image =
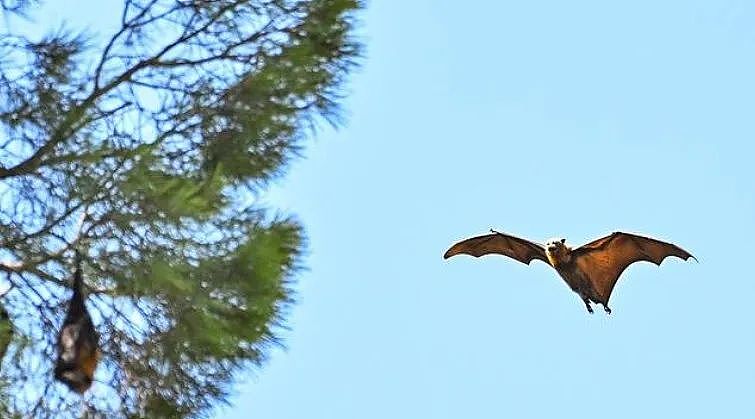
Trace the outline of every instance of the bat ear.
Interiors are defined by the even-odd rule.
[[[563,238],[560,240],[562,244],[565,243],[565,238]]]

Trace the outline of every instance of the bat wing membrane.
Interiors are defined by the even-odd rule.
[[[465,254],[477,257],[490,254],[498,254],[510,257],[523,263],[528,264],[534,259],[538,259],[548,263],[544,248],[538,244],[513,236],[497,232],[490,234],[474,237],[461,241],[453,245],[444,255],[444,259],[460,254]]]
[[[614,287],[623,271],[634,262],[645,261],[659,265],[667,256],[674,256],[686,260],[695,257],[676,245],[647,237],[621,232],[616,232],[607,236],[589,243],[573,251],[573,256],[578,268],[587,274],[602,303],[607,303]]]

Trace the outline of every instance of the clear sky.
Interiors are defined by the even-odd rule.
[[[752,308],[755,280],[750,263],[755,249],[755,189],[753,173],[755,117],[755,3],[747,1],[485,1],[373,0],[363,19],[362,34],[369,47],[363,68],[351,80],[347,125],[339,131],[323,130],[267,199],[272,204],[297,214],[307,227],[310,242],[309,269],[298,277],[298,303],[291,311],[285,351],[275,350],[265,368],[242,377],[231,405],[218,411],[217,418],[343,419],[400,418],[666,418],[755,418],[755,315]],[[587,314],[581,302],[547,265],[535,261],[530,267],[502,257],[441,259],[444,251],[454,242],[493,228],[539,241],[556,236],[578,245],[615,230],[633,231],[672,241],[692,252],[701,263],[667,259],[661,267],[639,263],[628,268],[612,295],[613,315]],[[58,9],[97,24],[113,8]]]
[[[365,65],[352,82],[348,126],[337,132],[323,131],[270,199],[297,213],[307,226],[310,238],[309,271],[299,276],[298,304],[291,313],[286,351],[275,352],[268,365],[240,387],[233,406],[218,413],[218,418],[574,418],[755,417],[755,317],[752,306],[755,284],[751,263],[755,249],[755,194],[753,156],[755,145],[755,3],[744,1],[569,1],[375,1],[364,16],[363,32],[369,48]],[[527,266],[502,257],[444,259],[440,256],[454,241],[487,231],[491,227],[540,241],[556,235],[578,245],[618,229],[648,234],[677,243],[697,256],[700,264],[668,258],[661,267],[636,263],[625,272],[612,297],[613,315],[588,314],[576,295],[542,262]]]

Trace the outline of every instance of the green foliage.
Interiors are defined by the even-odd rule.
[[[220,170],[215,170],[214,175],[204,179],[182,175],[167,173],[158,169],[150,168],[141,160],[127,175],[122,185],[123,192],[129,200],[138,204],[142,213],[150,213],[158,217],[177,221],[182,217],[201,219],[205,218],[219,211],[227,203],[221,193],[225,183],[219,174]]]
[[[354,13],[363,6],[356,0],[249,0],[143,1],[126,2],[121,28],[102,38],[63,31],[40,35],[8,34],[0,38],[0,195],[0,267],[11,290],[0,299],[14,320],[12,337],[0,377],[0,416],[101,415],[109,417],[192,417],[206,415],[227,396],[231,382],[241,370],[264,363],[269,346],[277,344],[292,297],[292,285],[305,245],[303,229],[292,217],[275,216],[255,202],[262,188],[282,173],[321,119],[337,125],[344,80],[361,51],[354,38]],[[56,334],[65,310],[73,247],[84,249],[84,277],[90,292],[87,304],[102,338],[103,359],[96,373],[96,382],[83,401],[51,380]],[[0,2],[3,9],[12,14],[32,11],[32,1]]]

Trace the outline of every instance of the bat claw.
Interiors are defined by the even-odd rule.
[[[594,311],[590,304],[590,302],[589,300],[585,298],[583,301],[587,309],[590,314],[594,314]]]

